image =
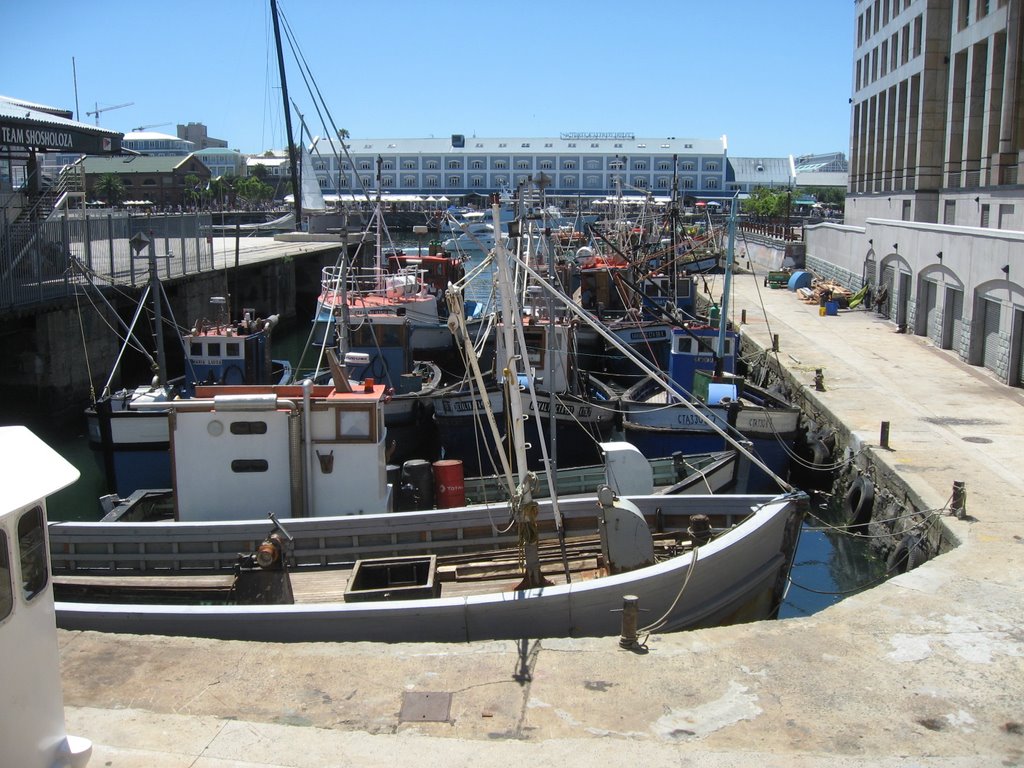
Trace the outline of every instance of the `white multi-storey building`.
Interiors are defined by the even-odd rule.
[[[641,138],[629,133],[566,133],[556,137],[481,138],[456,134],[442,139],[346,139],[347,156],[339,143],[321,139],[312,152],[312,164],[324,194],[347,194],[377,187],[377,162],[380,158],[380,187],[394,193],[456,197],[512,189],[529,180],[543,183],[547,195],[557,199],[595,198],[618,194],[647,193],[670,196],[674,177],[678,177],[679,196],[693,200],[728,197],[726,139]]]

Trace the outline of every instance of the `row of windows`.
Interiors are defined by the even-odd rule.
[[[17,527],[17,550],[20,569],[20,584],[22,597],[26,602],[30,601],[42,592],[48,583],[48,573],[44,519],[42,508],[37,505],[20,516]],[[5,619],[12,613],[14,601],[14,586],[12,578],[12,564],[9,556],[7,535],[5,531],[0,530],[0,622]]]
[[[910,7],[912,0],[875,0],[874,4],[868,3],[864,13],[857,18],[857,46],[859,47],[874,34],[876,34],[889,23],[890,18],[895,19],[901,11]],[[962,31],[974,20],[980,20],[989,15],[991,8],[991,0],[957,0],[956,18],[957,22],[957,31]],[[1007,4],[1009,0],[997,0],[997,7],[1001,8]]]
[[[855,90],[859,90],[900,66],[921,55],[922,51],[923,17],[919,15],[881,43],[856,61]]]
[[[472,159],[465,161],[460,158],[453,158],[445,161],[445,169],[450,170],[487,170],[489,161],[482,159]],[[556,170],[555,160],[547,159],[536,160],[529,158],[521,158],[514,161],[514,167],[519,170]],[[646,159],[636,160],[628,163],[629,170],[642,171],[652,168],[661,171],[673,171],[673,163],[667,159],[655,161]],[[513,163],[508,158],[496,159],[491,158],[489,165],[491,170],[508,170]],[[589,159],[582,162],[583,170],[603,170],[605,162],[600,159]],[[608,170],[625,170],[628,164],[624,159],[611,158],[607,164]],[[563,159],[559,164],[559,170],[576,170],[581,164],[577,159]],[[358,170],[373,170],[376,166],[376,161],[371,159],[361,159],[354,164]],[[440,170],[442,161],[435,159],[422,160],[423,170]],[[419,160],[401,160],[401,170],[418,170],[421,166]],[[717,172],[720,168],[720,162],[715,160],[706,160],[701,168],[706,172]],[[319,159],[314,162],[314,169],[318,171],[329,171],[333,164],[323,159]],[[678,166],[681,171],[697,171],[698,163],[694,161],[681,161]],[[381,165],[382,171],[396,170],[396,160],[382,160]],[[348,171],[351,167],[348,162],[342,162],[340,166],[341,170]]]
[[[489,188],[510,186],[510,177],[498,175],[491,177],[490,181],[484,176],[469,176],[467,179],[459,174],[447,177],[447,187],[456,188],[468,187],[473,188]],[[406,176],[401,178],[401,186],[408,189],[425,188],[440,188],[444,185],[440,176],[426,176],[421,180],[416,176]],[[634,187],[646,188],[651,187],[667,190],[671,189],[672,177],[657,177],[652,184],[647,177],[634,177],[626,183]],[[688,177],[679,179],[680,189],[719,189],[722,181],[719,177],[704,178],[702,186],[698,187],[696,179]],[[606,182],[597,176],[585,176],[583,180],[583,187],[590,189],[604,189],[615,184],[616,178]],[[318,179],[320,187],[326,189],[337,183],[340,187],[347,188],[352,185],[352,180],[346,176],[337,179],[324,176]],[[556,185],[560,189],[580,187],[580,179],[575,176],[561,176]],[[394,188],[396,184],[395,176],[381,175],[380,185],[385,188]],[[362,176],[359,181],[364,188],[374,188],[377,184],[372,176]],[[527,177],[517,177],[516,183],[525,182]]]
[[[373,151],[375,147],[372,143],[363,144],[363,150]],[[613,143],[612,149],[626,149],[624,143]],[[569,148],[579,148],[580,144],[576,142],[569,142],[565,145]],[[542,147],[549,149],[554,148],[554,142],[545,142]],[[634,148],[641,149],[646,149],[648,144],[642,143],[637,143]],[[598,142],[591,142],[588,148],[600,148],[601,144]],[[524,142],[520,144],[520,148],[531,148],[531,142]],[[476,149],[484,149],[484,142],[478,142],[474,145]],[[659,148],[667,150],[672,148],[670,144],[660,144]],[[501,141],[498,145],[499,148],[507,148],[509,143]],[[388,150],[397,148],[396,144],[392,143],[387,145]],[[692,149],[693,145],[689,143],[682,145],[688,149]],[[465,144],[459,143],[452,146],[462,147]]]

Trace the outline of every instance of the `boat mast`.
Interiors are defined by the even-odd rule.
[[[734,258],[736,212],[738,205],[738,191],[734,196],[731,203],[728,227],[728,244],[719,321],[717,344],[717,353],[716,368],[724,359],[726,328],[727,324],[729,295],[731,288],[731,281]]]
[[[509,389],[509,406],[512,434],[512,446],[514,453],[518,485],[517,502],[514,508],[516,521],[520,527],[524,550],[525,564],[524,578],[518,588],[523,589],[538,587],[544,584],[540,568],[538,543],[536,531],[536,505],[532,497],[534,479],[529,476],[525,443],[524,418],[518,375],[519,367],[514,325],[518,327],[520,315],[517,310],[508,261],[508,255],[501,237],[496,235],[494,252],[498,277],[502,333],[507,360],[496,360],[496,365],[501,366]],[[500,234],[501,220],[499,195],[494,194],[491,201],[492,219],[495,233]]]
[[[295,227],[297,231],[301,229],[302,213],[301,191],[298,179],[298,164],[299,160],[293,140],[293,136],[287,85],[276,0],[270,0],[270,4],[274,30],[279,73],[281,83],[288,144],[288,152],[295,213]]]

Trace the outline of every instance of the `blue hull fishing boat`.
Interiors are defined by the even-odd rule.
[[[800,419],[799,409],[775,394],[755,386],[736,374],[736,362],[739,334],[726,328],[726,312],[733,249],[734,221],[730,218],[730,237],[722,309],[716,327],[694,324],[673,330],[667,385],[657,377],[649,376],[629,388],[622,396],[623,427],[627,440],[635,445],[647,456],[660,456],[673,451],[694,452],[720,450],[727,444],[723,433],[729,433],[750,444],[752,452],[777,476],[787,478],[790,460],[794,452]],[[771,475],[755,467],[749,488],[754,489],[774,484]]]

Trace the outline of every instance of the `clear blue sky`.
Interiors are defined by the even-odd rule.
[[[728,138],[731,156],[778,156],[848,150],[854,9],[852,0],[524,0],[514,3],[461,0],[279,0],[279,6],[336,125],[358,138],[417,138],[460,133],[487,137],[554,136],[566,131],[629,131],[640,137]],[[173,2],[53,0],[5,0],[0,12],[5,41],[0,48],[0,94],[76,110],[75,70],[79,119],[94,124],[88,110],[133,102],[132,106],[102,112],[99,125],[126,132],[138,126],[167,123],[151,129],[174,134],[176,123],[200,122],[241,152],[254,153],[287,145],[268,0],[177,0]],[[285,38],[289,92],[315,135],[325,133]]]

